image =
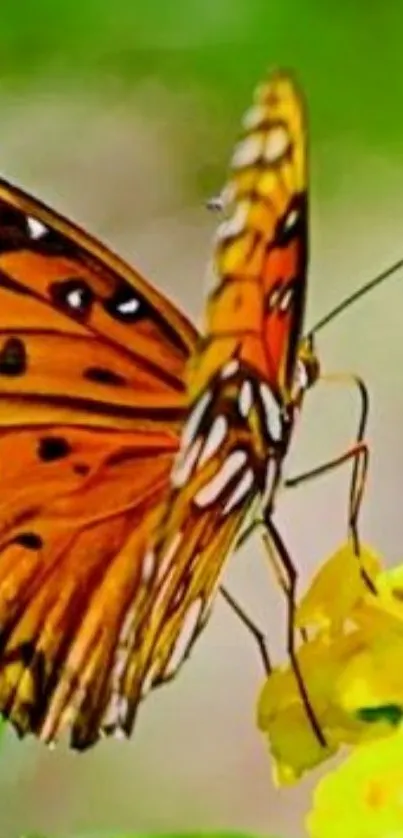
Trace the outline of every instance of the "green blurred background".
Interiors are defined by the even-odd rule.
[[[374,3],[361,0],[148,0],[142,4],[133,0],[3,0],[0,6],[0,171],[102,237],[164,289],[192,316],[198,318],[203,305],[203,278],[216,219],[203,208],[204,201],[221,187],[231,147],[254,86],[270,66],[292,67],[305,91],[310,111],[312,187],[310,283],[307,324],[403,252],[403,5],[399,0]],[[34,829],[56,837],[129,831],[231,828],[300,838],[316,775],[290,791],[274,789],[264,743],[254,726],[255,701],[262,677],[253,644],[222,603],[218,603],[213,619],[178,681],[153,695],[144,707],[136,735],[130,743],[104,742],[87,755],[71,755],[63,744],[52,753],[31,741],[22,744],[8,731],[0,752],[0,838],[14,838]],[[363,533],[392,561],[402,557],[403,391],[403,275],[333,323],[319,340],[324,369],[355,369],[367,379],[372,397],[370,440],[374,451],[363,522]],[[319,560],[344,538],[347,475],[343,473],[280,498],[278,520],[305,582]],[[309,398],[289,462],[290,474],[345,448],[354,432],[356,406],[350,392],[324,386]],[[280,654],[283,608],[255,538],[228,567],[228,583],[270,634],[273,648]]]

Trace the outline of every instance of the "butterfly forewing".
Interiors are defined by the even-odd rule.
[[[69,723],[74,747],[85,747],[99,737],[101,721],[111,697],[118,693],[115,657],[122,654],[122,631],[130,616],[133,631],[144,605],[143,567],[159,504],[165,495],[187,401],[183,370],[195,343],[195,330],[177,310],[133,270],[87,234],[13,186],[0,181],[0,465],[2,480],[0,511],[0,709],[22,734],[31,730],[49,742]]]

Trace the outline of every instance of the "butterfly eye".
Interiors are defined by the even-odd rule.
[[[130,286],[122,285],[115,292],[113,296],[104,302],[104,307],[111,316],[125,322],[132,322],[139,319],[139,317],[144,317],[145,311],[145,304],[142,299],[138,296]]]
[[[85,317],[88,315],[94,300],[94,296],[92,290],[84,280],[72,278],[55,283],[50,287],[49,292],[54,304],[71,314],[81,318]]]

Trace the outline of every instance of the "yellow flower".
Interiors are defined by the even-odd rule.
[[[382,704],[378,700],[378,691],[371,692],[370,670],[363,669],[366,691],[362,694],[351,687],[358,683],[362,656],[366,654],[365,637],[361,632],[356,631],[333,640],[321,637],[305,643],[298,652],[298,660],[307,690],[311,706],[326,742],[325,747],[319,740],[310,722],[293,670],[289,665],[275,671],[265,682],[258,701],[257,722],[258,728],[265,733],[274,762],[275,779],[281,785],[293,783],[306,771],[311,769],[336,753],[342,744],[353,744],[390,733],[400,719],[400,704],[403,709],[403,689],[400,698],[394,696],[395,703],[388,702],[388,689],[382,696]],[[352,678],[346,678],[345,674],[351,666]],[[403,666],[403,644],[401,650]],[[352,665],[357,662],[355,671]]]
[[[339,549],[322,567],[298,607],[297,618],[298,626],[315,630],[314,635],[299,647],[297,657],[312,711],[323,735],[326,744],[321,743],[312,726],[293,670],[289,662],[275,670],[265,683],[259,698],[257,718],[258,727],[266,736],[273,757],[277,782],[281,784],[294,782],[306,771],[327,759],[345,744],[355,745],[394,734],[403,717],[403,568],[382,572],[379,558],[366,547],[361,556],[361,563],[376,588],[375,595],[361,577],[359,562],[348,545]]]
[[[403,838],[403,732],[399,731],[387,739],[358,747],[344,763],[324,777],[319,783],[314,793],[314,804],[307,821],[310,838]]]

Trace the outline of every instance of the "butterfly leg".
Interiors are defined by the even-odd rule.
[[[261,529],[262,538],[265,544],[265,547],[270,559],[270,563],[273,570],[277,582],[280,588],[287,594],[287,584],[283,573],[281,564],[271,542],[267,537],[266,524],[264,518],[258,517],[251,520],[238,539],[234,551],[238,551],[254,532]],[[308,639],[306,631],[303,627],[300,631],[301,637],[304,642]],[[264,634],[257,628],[257,640],[259,637],[259,647],[260,645],[260,638],[264,638]],[[237,609],[232,609],[240,616],[239,611],[243,611],[242,607],[237,602]],[[243,621],[247,626],[247,621],[251,622],[249,617]]]
[[[253,620],[252,620],[239,603],[229,592],[227,588],[223,586],[220,586],[220,592],[224,599],[252,635],[257,644],[266,675],[270,675],[273,669],[270,658],[267,646],[266,638],[264,634]]]
[[[369,458],[369,451],[368,446],[364,439],[368,417],[369,397],[365,383],[359,377],[341,374],[323,377],[324,382],[333,383],[354,384],[359,391],[361,405],[358,425],[355,442],[352,446],[340,455],[322,464],[315,468],[285,480],[283,484],[286,488],[295,487],[310,480],[324,475],[349,462],[353,463],[350,483],[348,513],[348,531],[352,542],[355,555],[360,559],[360,542],[358,526],[358,521],[367,477]],[[376,593],[373,583],[364,569],[362,567],[361,572],[364,581],[372,592]]]
[[[273,555],[272,544],[277,555],[279,565],[282,569],[282,586],[287,598],[287,650],[297,683],[300,694],[310,723],[319,743],[325,748],[327,743],[311,703],[310,699],[300,667],[295,647],[295,621],[296,597],[297,571],[280,534],[273,522],[270,514],[268,513],[265,520],[266,530],[263,539],[266,549],[268,549],[271,560]]]

